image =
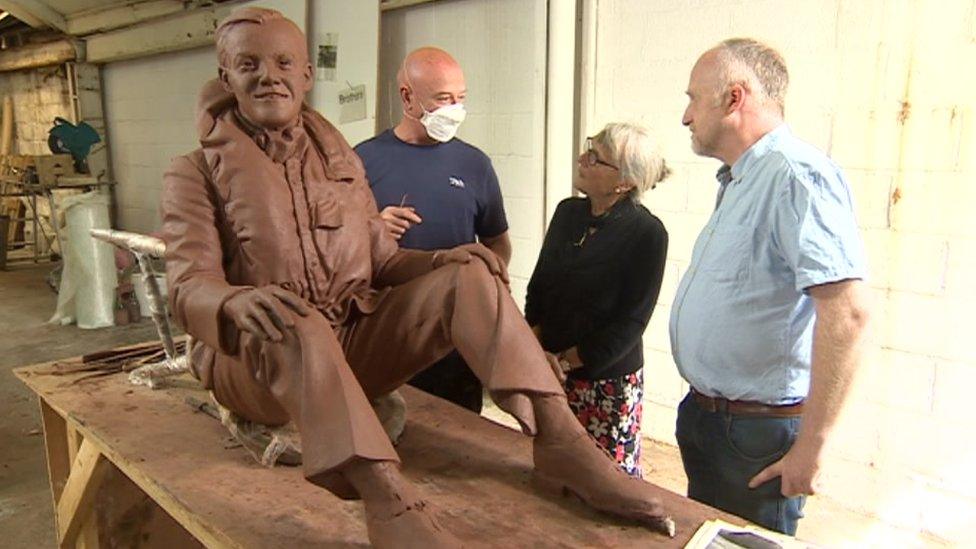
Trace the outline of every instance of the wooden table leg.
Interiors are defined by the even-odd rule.
[[[108,463],[102,455],[91,446],[79,461],[80,450],[85,442],[80,433],[43,400],[39,398],[40,408],[44,432],[47,462],[55,514],[55,525],[61,547],[78,547],[86,549],[93,549],[99,546],[96,514],[92,512],[91,503]],[[84,467],[76,473],[75,469],[80,466]]]
[[[71,471],[57,506],[58,539],[60,548],[75,547],[80,533],[90,524],[94,525],[95,514],[93,507],[95,496],[106,474],[110,469],[111,465],[92,442],[83,439],[72,464]],[[92,541],[82,538],[81,545]],[[97,530],[93,545],[97,546]]]
[[[78,535],[75,547],[78,549],[96,549],[99,545],[97,521],[97,514],[81,510],[89,516],[84,522]],[[69,458],[69,462],[73,463],[84,439],[82,436],[72,425],[68,424],[66,429]]]
[[[48,471],[52,494],[52,500],[55,512],[69,474],[71,465],[68,447],[67,428],[65,420],[39,396],[39,402],[44,434]]]

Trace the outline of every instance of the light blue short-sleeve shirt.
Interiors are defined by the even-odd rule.
[[[716,208],[696,241],[689,267],[681,280],[670,317],[671,348],[681,375],[697,390],[707,395],[785,405],[806,398],[809,389],[813,325],[815,318],[814,302],[805,290],[812,286],[849,279],[865,279],[867,272],[862,241],[857,228],[850,188],[839,168],[824,153],[794,137],[785,123],[761,138],[730,167],[724,165],[718,174],[720,186]]]

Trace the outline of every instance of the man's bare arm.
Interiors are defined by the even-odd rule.
[[[782,476],[782,495],[789,497],[801,494],[813,494],[823,449],[841,411],[861,359],[866,328],[869,318],[867,290],[863,282],[856,280],[848,280],[813,287],[808,290],[814,300],[817,316],[814,326],[810,391],[805,403],[800,431],[794,444],[782,459],[766,468],[750,481],[749,486],[753,488],[777,476]]]
[[[512,246],[507,230],[499,235],[491,238],[486,238],[480,239],[481,243],[488,248],[508,266],[510,262],[512,254]]]

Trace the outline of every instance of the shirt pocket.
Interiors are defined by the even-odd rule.
[[[342,210],[337,200],[330,200],[332,201],[320,202],[315,205],[313,212],[313,222],[315,227],[321,229],[337,229],[343,225],[343,219]]]
[[[736,281],[746,278],[752,265],[753,241],[754,229],[748,225],[722,224],[714,227],[704,229],[712,231],[700,265],[701,272],[718,282],[727,282]]]

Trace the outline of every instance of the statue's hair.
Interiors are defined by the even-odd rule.
[[[215,31],[215,40],[219,66],[227,67],[229,61],[226,57],[227,36],[230,31],[244,24],[256,24],[261,25],[271,21],[283,20],[289,22],[296,32],[304,35],[301,29],[277,10],[254,7],[245,7],[236,9],[220,22]]]

